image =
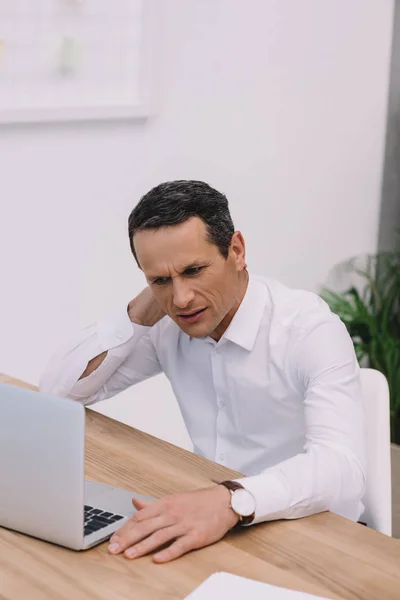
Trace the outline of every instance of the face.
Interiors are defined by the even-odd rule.
[[[206,226],[200,218],[194,217],[181,224],[158,229],[140,231],[134,234],[134,244],[139,263],[156,299],[168,316],[175,321],[182,330],[192,337],[201,337],[209,335],[216,339],[220,338],[232,319],[246,291],[247,281],[244,240],[240,232],[234,232],[227,259],[222,256],[218,248],[207,239]]]

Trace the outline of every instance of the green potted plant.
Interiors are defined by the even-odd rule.
[[[361,365],[380,370],[387,378],[390,392],[391,428],[392,442],[400,444],[400,246],[393,251],[353,258],[337,266],[334,271],[335,275],[347,279],[347,285],[339,292],[327,287],[323,288],[321,296],[344,323],[353,341],[356,353]]]

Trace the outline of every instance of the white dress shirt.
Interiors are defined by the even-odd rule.
[[[130,322],[126,307],[117,314],[85,328],[77,338],[54,356],[40,382],[41,391],[78,400],[87,405],[111,397],[130,386],[163,371],[172,385],[196,453],[245,474],[246,478],[238,479],[256,498],[256,515],[254,523],[281,518],[290,519],[330,510],[353,520],[358,520],[363,511],[362,499],[365,483],[365,446],[363,400],[360,387],[359,370],[351,339],[341,321],[316,294],[288,288],[274,280],[250,276],[247,291],[239,308],[227,330],[217,343],[211,338],[194,339],[183,332],[168,316],[152,327],[139,326]],[[87,377],[78,381],[90,360],[104,351],[109,351],[101,366]]]

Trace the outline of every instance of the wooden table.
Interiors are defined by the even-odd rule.
[[[0,600],[69,600],[182,599],[211,574],[217,571],[225,571],[277,585],[336,599],[400,600],[400,542],[330,513],[324,513],[300,520],[266,523],[231,533],[217,544],[191,553],[173,562],[162,565],[153,564],[150,556],[131,561],[122,557],[108,555],[106,543],[84,552],[74,552],[0,528]],[[208,486],[211,480],[220,480],[239,475],[237,473],[92,411],[87,410],[87,443],[86,476],[94,480],[135,490],[140,493],[160,497],[164,494]],[[32,386],[5,376],[0,376],[0,381],[37,389]]]

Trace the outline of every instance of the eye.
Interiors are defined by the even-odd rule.
[[[199,274],[204,268],[205,267],[202,266],[198,267],[192,267],[186,270],[185,270],[184,274],[187,276],[195,276]]]
[[[161,277],[156,279],[152,282],[154,285],[161,286],[162,286],[169,282],[169,278],[165,277]]]

